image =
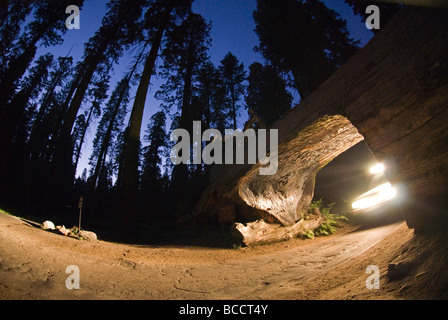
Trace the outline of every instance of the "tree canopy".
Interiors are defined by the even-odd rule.
[[[271,0],[257,0],[257,9],[253,14],[256,25],[255,30],[259,38],[260,45],[256,48],[270,64],[282,72],[292,75],[293,84],[303,100],[321,84],[357,50],[357,42],[350,38],[346,22],[339,14],[325,6],[320,0],[285,0],[281,1]]]
[[[174,166],[169,160],[170,132],[181,127],[193,134],[193,121],[200,121],[202,130],[214,128],[224,133],[225,129],[237,129],[248,115],[252,127],[259,128],[272,125],[292,107],[291,86],[297,90],[303,100],[349,58],[357,49],[357,43],[350,38],[345,20],[318,0],[259,0],[253,16],[259,41],[257,48],[265,60],[248,63],[229,50],[216,60],[210,58],[213,23],[192,10],[192,0],[108,0],[101,25],[85,43],[81,58],[75,60],[70,51],[62,56],[50,54],[37,55],[39,47],[56,48],[66,40],[65,10],[68,5],[83,7],[85,0],[33,0],[29,1],[9,0],[0,6],[0,123],[2,131],[0,139],[0,205],[38,216],[59,215],[63,218],[74,217],[79,199],[83,195],[88,222],[128,231],[142,224],[173,220],[191,212],[208,183],[210,175],[209,165],[193,163]],[[158,90],[149,90],[156,78],[162,83]],[[114,67],[125,63],[127,69],[119,74]],[[88,158],[88,168],[80,168],[81,158]],[[79,169],[84,169],[81,177],[75,178]]]

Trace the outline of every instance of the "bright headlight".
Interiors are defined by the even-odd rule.
[[[390,183],[385,183],[367,192],[358,198],[359,199],[352,203],[352,208],[355,210],[363,210],[374,207],[384,202],[394,198],[396,196],[397,192],[396,188],[392,187]]]
[[[384,165],[381,163],[379,163],[374,166],[370,168],[369,172],[372,174],[377,174],[384,173],[385,169]]]

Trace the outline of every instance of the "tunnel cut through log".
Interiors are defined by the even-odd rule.
[[[258,165],[254,166],[238,183],[238,194],[245,203],[252,207],[266,212],[273,216],[284,226],[291,226],[303,217],[309,207],[314,195],[315,178],[318,171],[337,156],[364,139],[346,117],[340,116],[325,116],[302,130],[286,145],[282,145],[278,151],[278,158],[279,164],[277,172],[273,175],[260,176],[257,171]]]
[[[266,212],[277,220],[280,224],[268,224],[263,220],[258,220],[247,224],[237,223],[233,226],[232,232],[235,238],[239,239],[247,245],[258,245],[287,240],[298,236],[308,231],[313,231],[322,225],[324,218],[318,211],[311,214],[307,214],[314,195],[316,173],[336,157],[364,139],[346,117],[340,116],[324,116],[299,132],[287,145],[283,145],[278,151],[279,168],[274,175],[259,176],[257,168],[259,165],[253,167],[238,183],[238,195],[249,206],[258,209],[258,212]]]
[[[239,180],[235,188],[225,195],[213,193],[203,198],[208,200],[202,210],[209,213],[215,210],[218,222],[224,222],[229,218],[228,222],[234,222],[236,218],[236,212],[252,221],[245,224],[237,223],[232,227],[233,235],[248,245],[257,245],[286,240],[294,237],[307,231],[316,229],[321,225],[324,219],[319,212],[307,215],[309,207],[314,195],[316,173],[336,157],[364,139],[358,131],[346,117],[337,115],[323,116],[308,126],[296,133],[292,139],[278,149],[278,169],[274,175],[259,175],[259,169],[262,164],[253,165]],[[217,198],[222,203],[214,203]]]
[[[213,216],[223,204],[235,206],[237,220],[243,216],[248,222],[262,218],[267,222],[291,227],[300,217],[311,193],[305,191],[313,189],[313,174],[336,154],[331,147],[328,151],[328,158],[312,159],[313,143],[301,147],[300,140],[307,135],[312,139],[312,130],[316,130],[316,152],[325,150],[322,139],[334,139],[335,143],[348,141],[347,148],[363,137],[376,159],[386,165],[386,177],[394,185],[399,186],[406,199],[402,202],[404,216],[409,227],[421,232],[436,228],[448,231],[448,81],[448,10],[413,7],[405,7],[365,46],[305,100],[286,114],[271,127],[278,130],[279,148],[279,158],[277,180],[257,175],[254,169],[258,165],[217,166],[211,170],[210,183],[193,213],[196,217]],[[337,123],[338,119],[347,121],[347,130],[353,130],[353,134],[339,140],[337,135],[333,137],[335,131],[324,128]],[[301,156],[310,161],[305,166],[298,160]],[[322,132],[315,126],[316,122],[322,124]]]

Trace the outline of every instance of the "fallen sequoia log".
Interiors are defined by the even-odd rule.
[[[448,60],[448,10],[413,7],[405,7],[365,46],[305,100],[286,114],[269,129],[278,129],[278,171],[272,176],[260,176],[257,169],[262,165],[218,165],[211,169],[210,183],[192,214],[199,222],[205,218],[214,219],[222,206],[233,204],[236,220],[252,222],[261,219],[272,224],[272,232],[263,232],[273,238],[276,233],[281,240],[283,231],[275,229],[292,227],[302,220],[312,200],[316,173],[334,158],[363,139],[377,160],[386,164],[386,178],[398,188],[407,225],[419,231],[425,231],[435,227],[447,230],[448,184]],[[265,241],[259,237],[252,237],[258,241]]]
[[[293,139],[279,147],[278,154],[278,161],[279,165],[276,173],[272,175],[259,175],[258,170],[261,164],[253,166],[238,182],[238,196],[251,207],[261,210],[272,216],[284,226],[292,226],[299,220],[303,218],[309,207],[314,195],[316,173],[337,156],[364,139],[357,130],[344,116],[324,116],[298,132]]]
[[[214,168],[216,177],[210,186],[204,193],[195,210],[196,216],[204,215],[215,216],[218,220],[230,216],[238,216],[247,220],[256,220],[261,218],[270,223],[280,224],[284,226],[292,226],[302,219],[308,210],[314,194],[315,177],[318,171],[334,158],[352,146],[363,140],[357,129],[344,117],[335,115],[336,116],[324,116],[296,133],[290,141],[279,146],[278,153],[278,164],[277,173],[270,175],[259,175],[260,163],[249,167],[245,165],[224,165]]]

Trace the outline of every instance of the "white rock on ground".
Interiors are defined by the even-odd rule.
[[[42,228],[45,230],[54,230],[56,229],[54,223],[50,221],[45,221],[44,223],[43,221]]]
[[[79,233],[80,236],[84,239],[88,241],[97,241],[97,235],[93,232],[81,230]]]

